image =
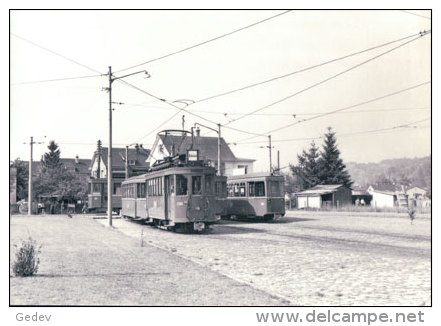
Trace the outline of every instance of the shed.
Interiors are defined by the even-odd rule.
[[[351,197],[352,193],[351,189],[341,184],[337,185],[317,185],[307,190],[297,193],[296,192],[297,204],[297,208],[315,208],[334,207],[338,207],[344,205],[351,205]]]

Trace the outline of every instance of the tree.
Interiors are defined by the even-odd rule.
[[[49,152],[45,153],[42,158],[41,162],[44,170],[48,170],[46,169],[52,170],[60,168],[62,164],[60,161],[60,154],[61,154],[60,150],[54,140],[51,140],[48,146]]]
[[[27,162],[22,161],[18,158],[11,162],[10,168],[16,168],[17,173],[16,174],[16,188],[17,200],[19,200],[27,198],[28,194],[28,188],[29,170],[29,166]]]
[[[39,175],[36,178],[34,182],[34,191],[36,196],[64,196],[74,198],[84,198],[87,193],[87,178],[79,175],[71,171],[67,170],[60,160],[60,150],[55,142],[56,141],[51,141],[48,147],[49,151],[43,155],[42,162],[43,168]]]
[[[350,189],[353,183],[349,174],[343,161],[340,157],[340,152],[337,146],[337,141],[335,136],[335,132],[333,132],[331,127],[329,127],[324,139],[323,150],[321,153],[319,161],[320,171],[319,178],[322,184],[342,184]]]
[[[69,171],[63,167],[55,170],[47,170],[43,171],[39,174],[34,182],[34,191],[37,196],[62,196],[81,199],[85,197],[87,193],[87,182],[86,178]]]
[[[290,165],[290,168],[294,176],[295,176],[299,179],[301,189],[308,189],[320,183],[320,171],[319,150],[314,141],[312,141],[308,153],[304,149],[301,155],[298,155],[298,165],[296,166]]]

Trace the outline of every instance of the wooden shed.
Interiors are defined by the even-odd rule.
[[[307,190],[297,193],[296,194],[297,202],[297,206],[299,209],[306,208],[316,208],[337,207],[351,204],[352,193],[351,189],[343,185],[339,184],[340,185],[317,185]]]

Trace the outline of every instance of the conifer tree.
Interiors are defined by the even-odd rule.
[[[302,155],[298,155],[298,165],[290,167],[293,174],[297,177],[301,184],[301,189],[308,189],[320,183],[320,169],[319,150],[314,141],[312,141],[308,153],[303,149]]]
[[[48,146],[49,152],[45,153],[43,156],[42,160],[42,164],[44,169],[54,170],[61,167],[60,156],[60,149],[59,149],[57,144],[52,139],[49,144]]]
[[[323,150],[321,153],[319,161],[320,168],[320,172],[319,177],[321,181],[321,184],[342,184],[350,188],[352,184],[351,178],[342,159],[340,157],[340,152],[337,146],[337,141],[335,136],[335,132],[333,132],[331,127],[329,127],[328,131],[325,135]]]

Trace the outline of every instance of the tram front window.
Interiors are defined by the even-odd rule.
[[[93,193],[101,193],[102,189],[102,184],[98,183],[95,183],[91,186],[93,186]]]
[[[213,176],[211,175],[205,175],[205,194],[207,195],[211,195],[213,192]]]
[[[283,195],[283,186],[282,182],[276,181],[270,181],[270,191],[272,192],[269,194],[273,197],[282,197]]]
[[[176,195],[187,195],[188,189],[187,177],[186,177],[183,175],[176,175]]]
[[[201,181],[202,177],[200,176],[193,176],[192,179],[192,194],[195,195],[201,195],[202,193],[202,183]]]

